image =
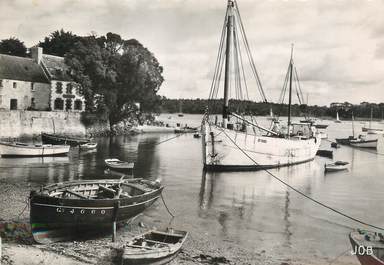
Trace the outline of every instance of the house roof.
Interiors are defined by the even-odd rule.
[[[49,76],[52,80],[69,81],[72,81],[71,77],[68,74],[68,67],[65,63],[64,61],[64,57],[55,56],[51,55],[43,54],[42,59],[42,63],[45,68],[48,72]]]
[[[26,81],[35,82],[45,83],[49,83],[49,81],[43,70],[33,59],[29,58],[8,55],[0,54],[0,79],[6,79]]]

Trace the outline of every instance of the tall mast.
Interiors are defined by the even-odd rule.
[[[373,115],[373,108],[371,105],[371,109],[370,112],[371,110],[370,115],[369,127],[371,130],[371,126]]]
[[[355,137],[354,122],[354,115],[352,111],[352,133],[353,139]]]
[[[291,117],[291,112],[292,94],[292,80],[293,62],[293,45],[292,43],[291,52],[291,56],[289,68],[289,95],[288,112],[288,136],[290,136]]]
[[[229,95],[230,71],[231,61],[231,48],[233,33],[233,24],[234,16],[233,18],[234,13],[233,11],[234,5],[234,1],[232,0],[228,0],[228,12],[226,30],[226,53],[225,70],[224,91],[223,117],[223,128],[227,128],[228,119]]]

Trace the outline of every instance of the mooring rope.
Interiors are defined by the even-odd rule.
[[[154,145],[159,145],[166,142],[170,141],[179,137],[185,134],[186,133],[178,133],[180,134],[176,134],[176,136],[171,137],[157,143]],[[195,127],[190,128],[192,129],[190,130],[198,130],[201,126],[202,125]]]
[[[384,228],[371,224],[368,223],[356,218],[342,212],[317,200],[307,195],[302,192],[276,176],[267,169],[262,169],[275,179],[294,191],[299,194],[317,204],[324,207],[325,208],[336,213],[356,222],[376,229],[384,231]],[[221,130],[232,143],[246,156],[256,165],[259,165],[256,161],[245,152],[242,148],[238,146],[234,140],[226,133],[224,129]]]
[[[172,217],[173,219],[175,216],[169,209],[166,203],[164,197],[163,199],[163,195],[161,192],[161,198],[165,207],[167,211]]]

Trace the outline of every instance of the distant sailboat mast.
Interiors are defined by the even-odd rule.
[[[371,106],[371,108],[370,112],[371,110],[370,115],[369,128],[369,129],[373,128],[371,127],[373,115],[373,109]]]
[[[354,115],[352,111],[352,134],[353,138],[355,138],[355,134],[354,121]]]
[[[292,43],[291,51],[291,55],[289,68],[289,95],[288,112],[288,138],[290,137],[291,121],[291,112],[292,94],[292,80],[293,62],[293,45]]]

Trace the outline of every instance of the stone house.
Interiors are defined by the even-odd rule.
[[[31,50],[31,58],[27,58],[0,54],[0,109],[5,110],[27,110],[31,109],[36,110],[67,111],[73,111],[77,112],[84,111],[85,107],[85,101],[81,91],[81,86],[72,80],[67,73],[68,67],[65,65],[63,57],[48,55],[43,54],[42,48],[34,46]]]

